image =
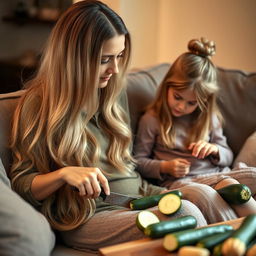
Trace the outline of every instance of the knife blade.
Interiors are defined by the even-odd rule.
[[[104,191],[105,190],[102,190],[100,196],[106,204],[107,203],[108,203],[112,205],[116,205],[128,208],[130,208],[130,202],[133,200],[140,198],[139,196],[137,197],[114,192],[110,192],[110,195],[106,195]]]
[[[100,196],[103,200],[103,202],[108,203],[112,205],[116,205],[128,208],[130,208],[130,203],[131,201],[142,197],[139,196],[137,197],[114,192],[110,192],[110,195],[106,195],[103,188],[101,190]],[[79,191],[76,187],[72,187],[72,190],[79,192]]]

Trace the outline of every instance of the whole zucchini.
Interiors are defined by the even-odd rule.
[[[207,248],[211,250],[213,248],[218,244],[222,243],[225,240],[231,236],[234,231],[232,230],[228,231],[227,231],[224,233],[211,235],[211,236],[204,238],[197,243],[196,246],[198,247]]]
[[[193,245],[197,243],[200,240],[206,237],[208,237],[214,234],[221,233],[223,233],[230,230],[233,230],[233,227],[230,225],[222,224],[220,225],[204,227],[196,229],[190,229],[182,231],[175,232],[171,234],[167,234],[164,238],[163,245],[165,249],[169,251],[173,251],[185,245]]]
[[[229,203],[236,205],[238,205],[246,203],[251,197],[251,191],[249,187],[244,184],[232,184],[225,187],[218,189],[217,192],[221,195],[223,199]]]
[[[170,233],[187,229],[195,228],[197,225],[197,221],[195,217],[193,216],[188,215],[188,216],[179,217],[177,218],[165,221],[161,221],[161,222],[149,225],[144,229],[144,234],[152,238],[159,238],[164,236],[169,233]]]
[[[138,199],[132,200],[130,203],[130,208],[133,210],[142,210],[155,206],[157,206],[159,202],[162,197],[168,194],[173,194],[178,195],[181,199],[182,195],[182,192],[178,190],[174,190],[166,193],[156,195],[148,196],[143,197]]]
[[[242,223],[238,229],[234,231],[234,232],[231,237],[224,241],[222,248],[222,254],[227,256],[232,255],[239,255],[237,256],[244,255],[244,254],[247,248],[247,246],[253,239],[256,235],[256,214],[252,214],[245,217]]]

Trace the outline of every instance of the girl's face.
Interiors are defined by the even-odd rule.
[[[124,57],[123,56],[123,52],[125,48],[125,36],[123,35],[118,35],[104,42],[102,52],[100,69],[99,88],[103,88],[107,86],[108,82],[112,75],[118,73],[119,71],[118,67],[120,58]]]
[[[168,90],[168,104],[170,109],[173,116],[178,117],[179,117],[190,114],[197,108],[198,104],[195,94],[192,90],[188,89],[180,90],[175,90],[174,88],[170,87]]]

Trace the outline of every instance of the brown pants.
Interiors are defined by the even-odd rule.
[[[145,238],[143,232],[138,229],[136,225],[136,218],[139,211],[133,211],[126,209],[121,210],[116,210],[100,212],[94,215],[90,220],[80,227],[75,229],[71,231],[62,232],[61,235],[64,241],[67,245],[80,250],[88,251],[94,251],[102,247],[143,238]],[[204,217],[200,211],[195,205],[188,201],[182,199],[182,207],[180,211],[171,217],[165,216],[159,212],[157,207],[150,208],[149,210],[153,212],[158,216],[160,220],[164,220],[170,218],[176,218],[180,216],[191,215],[195,216],[197,220],[198,226],[203,226],[207,225],[206,221]]]

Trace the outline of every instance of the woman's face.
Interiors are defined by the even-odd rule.
[[[123,56],[123,52],[125,48],[125,36],[123,35],[118,35],[104,42],[102,52],[100,70],[100,75],[99,88],[103,88],[107,86],[108,82],[112,75],[118,73],[119,71],[118,67],[120,58],[124,57]]]
[[[170,87],[168,90],[168,104],[171,111],[172,115],[176,117],[180,117],[191,113],[197,108],[198,104],[195,94],[192,90],[188,89],[180,90],[175,90],[174,88]]]

